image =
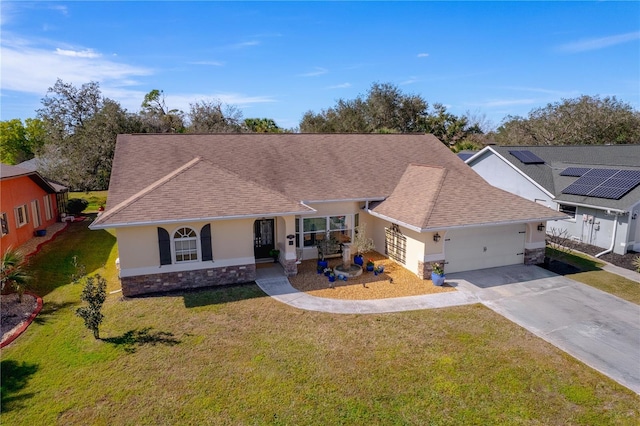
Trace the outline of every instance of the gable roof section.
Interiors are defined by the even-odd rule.
[[[640,187],[637,187],[618,200],[568,194],[563,194],[562,190],[577,180],[576,176],[562,176],[561,172],[570,167],[580,167],[606,169],[640,170],[640,145],[573,145],[569,146],[489,146],[467,161],[470,166],[488,152],[494,152],[505,159],[513,167],[555,197],[555,201],[622,210],[626,210],[640,201]],[[509,151],[526,149],[544,160],[545,164],[524,164],[509,153]]]
[[[27,169],[20,167],[4,164],[0,164],[0,180],[13,179],[11,178],[28,177],[35,183],[45,192],[50,193],[62,192],[66,190],[66,188],[57,184],[55,188],[52,183],[43,178],[37,171]]]
[[[463,224],[465,220],[481,216],[477,206],[467,202],[471,192],[487,193],[495,190],[434,136],[421,134],[148,134],[131,135],[118,135],[106,210],[92,227],[116,227],[160,221],[178,221],[220,218],[310,213],[314,211],[305,204],[312,202],[337,201],[387,201],[377,206],[376,210],[397,221],[401,218],[420,230],[427,225]],[[537,206],[529,201],[514,196],[501,199],[510,205],[492,209],[495,216],[487,219],[487,223],[513,220],[512,211],[535,210]],[[544,208],[544,214],[557,219],[557,213]],[[527,217],[537,220],[541,212],[534,212]],[[447,206],[448,210],[439,212],[441,205]],[[432,208],[431,216],[427,217],[427,208]]]
[[[252,217],[268,215],[301,214],[313,212],[314,210],[277,192],[253,182],[247,181],[230,172],[199,158],[195,158],[112,208],[96,220],[93,225],[97,227],[104,223],[133,224],[140,224],[140,218],[144,218],[144,223],[165,223],[217,219],[235,217]],[[201,189],[206,185],[206,190]]]
[[[470,179],[466,176],[435,167],[410,165],[395,190],[386,200],[371,209],[372,214],[386,218],[394,218],[418,232],[433,230],[471,226],[553,220],[566,217],[552,210],[490,185],[482,179]]]

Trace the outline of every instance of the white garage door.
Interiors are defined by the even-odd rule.
[[[492,226],[488,227],[452,230],[447,232],[445,238],[445,272],[450,273],[524,263],[524,248],[526,225],[520,224],[518,225]]]

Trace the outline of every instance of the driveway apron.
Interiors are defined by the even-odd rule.
[[[473,293],[483,304],[621,384],[640,394],[640,306],[576,281],[564,276],[560,276],[536,266],[517,265],[513,266],[449,274],[446,281],[461,291]]]

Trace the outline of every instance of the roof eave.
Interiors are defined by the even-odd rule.
[[[116,223],[93,223],[88,227],[93,230],[104,229],[123,228],[132,227],[165,225],[189,222],[203,222],[241,219],[245,219],[271,217],[276,217],[298,215],[307,215],[316,213],[318,210],[312,209],[308,211],[297,211],[273,213],[268,213],[241,215],[200,217],[167,220],[147,221],[126,222]]]
[[[543,222],[567,219],[571,218],[567,215],[561,215],[563,216],[551,217],[529,218],[525,219],[509,220],[500,221],[458,225],[437,227],[429,227],[423,228],[418,232],[431,232],[435,231],[448,230],[469,228],[485,226],[496,226],[516,224],[520,224],[536,222]]]

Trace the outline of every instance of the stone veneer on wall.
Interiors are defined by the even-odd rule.
[[[215,268],[209,268],[193,271],[161,273],[121,278],[122,291],[124,296],[135,296],[144,294],[179,290],[222,285],[243,283],[254,281],[256,277],[256,271],[255,264],[244,265]]]
[[[545,247],[540,248],[532,249],[525,249],[524,254],[524,265],[535,265],[540,264],[544,262],[545,252]]]
[[[422,278],[423,279],[431,279],[432,267],[432,263],[437,263],[444,264],[444,260],[440,260],[442,261],[432,262],[428,262],[418,261],[418,277]]]

